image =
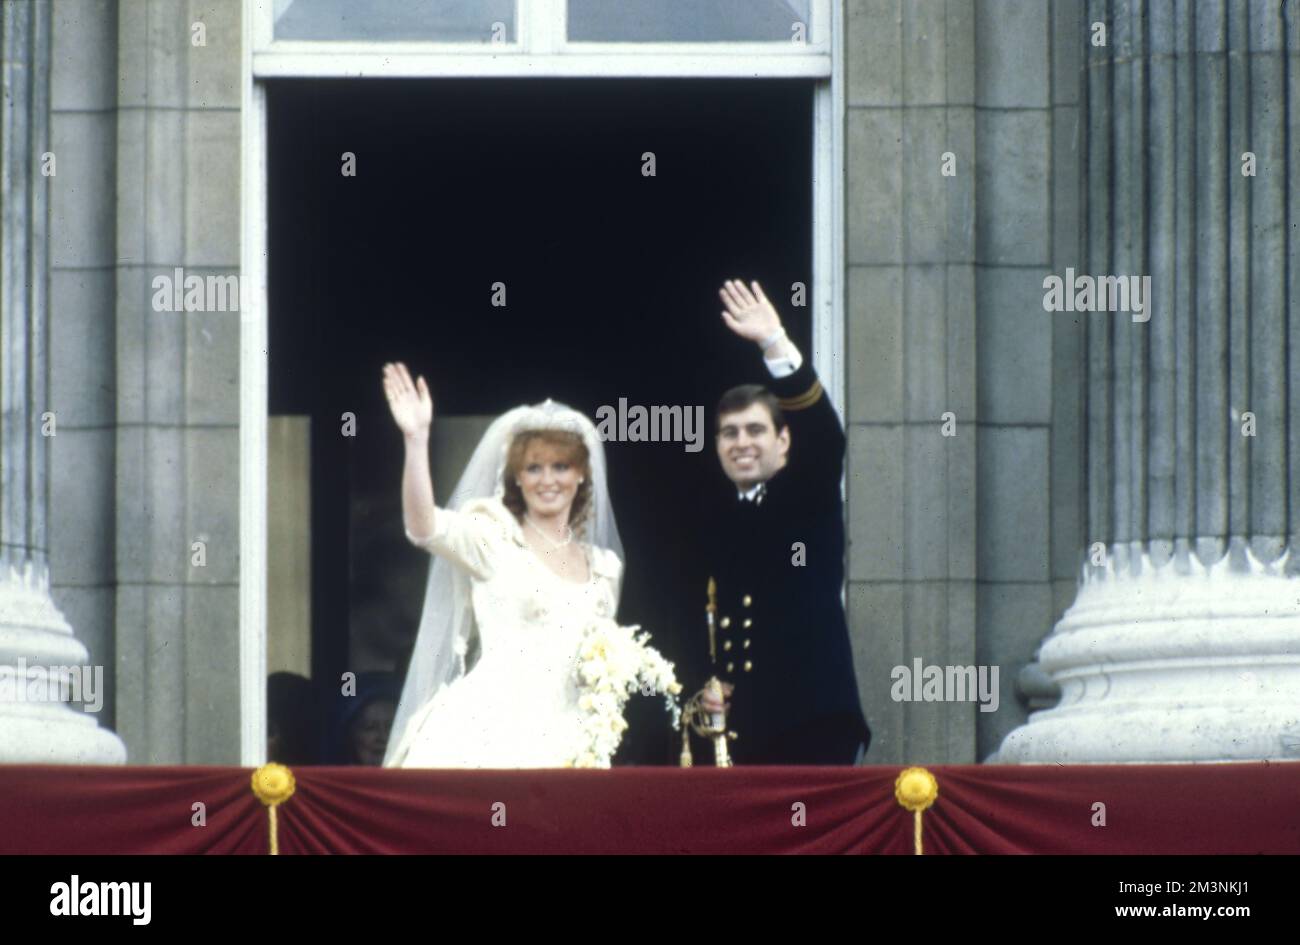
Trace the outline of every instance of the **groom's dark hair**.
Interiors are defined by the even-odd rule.
[[[723,394],[718,403],[716,429],[720,431],[722,417],[727,414],[743,411],[755,403],[761,403],[768,411],[772,419],[775,431],[778,433],[788,424],[778,399],[771,391],[761,385],[755,384],[748,384],[731,388]]]

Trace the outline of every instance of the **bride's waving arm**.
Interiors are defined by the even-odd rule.
[[[405,456],[402,484],[402,501],[404,525],[408,535],[425,538],[434,534],[435,510],[433,487],[429,466],[428,443],[433,411],[433,402],[423,375],[414,384],[405,365],[399,362],[383,365],[383,386],[391,413],[404,438]]]

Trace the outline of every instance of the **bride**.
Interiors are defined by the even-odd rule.
[[[414,384],[404,364],[385,364],[382,381],[392,415],[406,442],[401,501],[407,538],[433,555],[420,627],[384,761],[386,767],[468,767],[497,768],[607,766],[626,726],[621,711],[630,691],[680,692],[669,664],[632,629],[614,623],[622,572],[621,547],[608,496],[603,451],[593,424],[582,414],[554,402],[511,410],[491,423],[445,508],[435,505],[427,452],[434,405],[423,376]]]

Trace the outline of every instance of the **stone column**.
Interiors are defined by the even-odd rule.
[[[1089,47],[1084,66],[1084,272],[1094,275],[1150,275],[1149,322],[1121,313],[1087,313],[1084,382],[1086,537],[1078,596],[1041,648],[1041,665],[1062,687],[1061,703],[1008,735],[995,760],[1015,762],[1215,761],[1300,758],[1300,440],[1290,426],[1300,418],[1300,373],[1288,366],[1300,347],[1300,167],[1287,129],[1300,128],[1300,10],[1266,0],[1157,3],[1091,0],[1079,36],[1088,43],[1092,22],[1106,22],[1107,46]]]
[[[0,230],[0,572],[0,763],[60,763],[115,764],[125,762],[124,744],[111,732],[98,727],[93,715],[74,710],[62,700],[70,695],[75,672],[86,664],[88,654],[50,597],[46,539],[48,433],[57,434],[57,419],[47,414],[47,179],[42,173],[42,157],[49,149],[50,4],[45,0],[3,0],[0,4],[0,43],[4,96],[0,109],[0,203],[3,207],[3,226]]]
[[[895,701],[891,696],[891,671],[919,656],[927,663],[974,664],[977,650],[977,520],[975,462],[984,432],[976,426],[977,368],[974,357],[977,330],[976,213],[977,200],[976,9],[971,3],[940,0],[852,0],[846,6],[846,272],[848,580],[846,605],[860,690],[873,735],[867,763],[904,763],[914,758],[966,764],[976,760],[976,712],[936,703]],[[949,410],[959,418],[961,434],[941,437],[940,418]],[[945,151],[952,155],[953,176],[940,173]],[[1024,165],[1008,159],[1012,174]]]

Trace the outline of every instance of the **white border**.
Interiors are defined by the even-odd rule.
[[[252,80],[251,59],[253,18],[246,7],[243,23],[243,82],[241,106],[240,383],[240,571],[239,603],[240,757],[242,766],[264,765],[266,752],[267,446],[268,406],[267,177],[265,84]]]
[[[844,126],[845,104],[843,40],[843,2],[835,2],[830,40],[833,45],[833,67],[829,83],[819,84],[814,93],[813,142],[813,189],[812,212],[813,240],[813,285],[808,288],[812,302],[813,364],[843,422],[846,416],[844,346],[845,311],[844,262]],[[825,16],[814,16],[814,24],[826,24]]]
[[[267,427],[268,423],[267,166],[265,79],[281,77],[498,77],[794,77],[824,80],[814,92],[813,183],[812,311],[815,366],[842,417],[845,413],[844,123],[843,0],[814,0],[811,43],[804,47],[776,44],[568,44],[564,37],[564,0],[522,0],[516,16],[519,43],[493,47],[493,51],[450,44],[274,43],[270,0],[243,0],[241,203],[240,470],[240,756],[243,766],[262,765],[266,758]]]

